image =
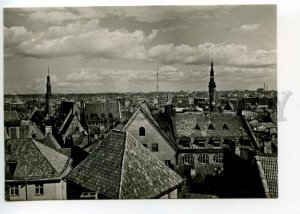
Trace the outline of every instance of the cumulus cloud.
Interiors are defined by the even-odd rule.
[[[252,24],[248,25],[242,25],[240,28],[241,30],[246,31],[253,31],[259,28],[261,24]]]
[[[155,59],[159,60],[162,64],[173,64],[177,63],[198,65],[202,64],[206,64],[210,62],[211,57],[212,55],[214,60],[217,64],[230,65],[234,65],[242,67],[244,66],[247,67],[263,67],[272,66],[276,64],[276,50],[257,50],[253,52],[249,51],[247,46],[238,44],[224,44],[204,43],[199,45],[196,47],[192,47],[188,45],[181,45],[175,46],[174,44],[170,44],[158,45],[153,47],[148,50],[148,56]]]
[[[48,58],[75,55],[81,55],[87,57],[110,58],[133,59],[145,59],[145,45],[153,40],[157,35],[158,31],[154,30],[147,36],[142,30],[136,30],[132,33],[125,29],[119,29],[111,31],[107,28],[98,28],[99,19],[93,19],[95,20],[80,21],[63,26],[57,26],[51,27],[46,31],[33,36],[32,38],[21,42],[16,48],[17,52],[22,55],[40,58]]]
[[[14,26],[9,28],[5,27],[4,28],[4,45],[7,46],[17,44],[30,38],[33,34],[33,33],[28,31],[22,26]]]

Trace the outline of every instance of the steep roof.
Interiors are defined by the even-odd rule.
[[[122,131],[112,130],[104,140],[98,144],[94,151],[65,177],[67,179],[93,191],[97,192],[103,197],[113,199],[121,198],[125,199],[150,198],[158,197],[162,194],[166,193],[179,185],[183,181],[181,177],[159,160],[137,140],[130,134]]]
[[[43,144],[54,150],[59,151],[61,150],[61,147],[54,137],[51,133],[48,133],[46,137],[43,142]]]
[[[277,198],[278,196],[278,169],[277,165],[278,165],[277,161],[277,157],[269,157],[255,156],[255,158],[258,168],[266,196],[267,197],[273,198]]]
[[[53,178],[60,177],[67,167],[68,165],[68,157],[38,142],[32,139],[11,139],[6,142],[5,146],[5,159],[6,163],[13,162],[17,164],[14,172],[12,176],[12,179],[22,180],[27,179],[40,179]]]

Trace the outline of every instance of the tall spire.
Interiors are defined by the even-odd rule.
[[[52,96],[51,89],[50,77],[49,72],[49,65],[48,67],[48,72],[47,79],[46,88],[46,92],[45,99],[46,97],[45,113],[49,115],[51,114],[51,100]]]
[[[211,111],[212,111],[214,106],[216,102],[216,97],[215,99],[216,93],[216,84],[214,78],[214,77],[213,60],[212,58],[211,62],[210,79],[208,87],[209,87],[209,106]]]

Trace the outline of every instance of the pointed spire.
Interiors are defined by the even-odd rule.
[[[49,65],[48,67],[48,77],[49,75]]]
[[[213,67],[213,57],[211,60],[211,67]]]

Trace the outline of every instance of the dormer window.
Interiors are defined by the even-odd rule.
[[[224,124],[223,126],[223,130],[229,130],[229,126],[228,128],[227,124]]]
[[[201,130],[198,124],[196,124],[195,129],[196,130]]]
[[[145,136],[145,128],[144,127],[140,127],[139,130],[139,136]]]
[[[181,138],[179,142],[179,144],[183,146],[184,147],[190,147],[190,143],[191,139],[188,137],[185,136],[181,137]]]
[[[208,129],[209,130],[215,130],[214,126],[211,124],[209,124]]]

